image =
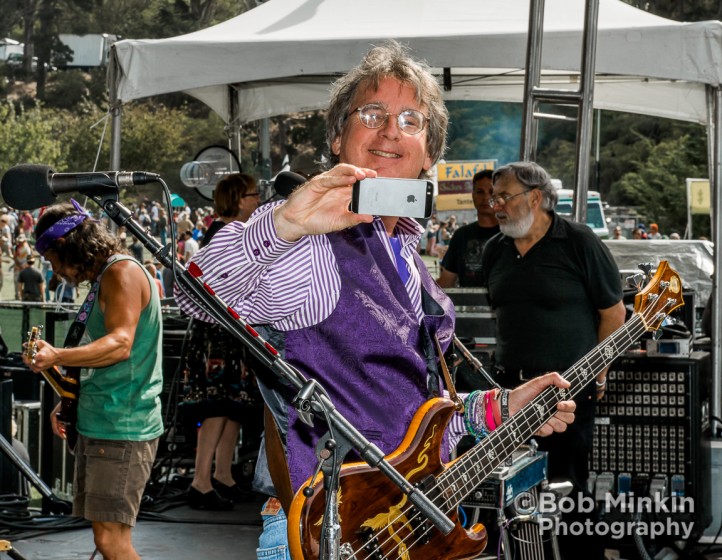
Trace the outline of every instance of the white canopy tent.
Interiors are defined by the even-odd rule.
[[[392,37],[408,44],[416,56],[427,61],[441,75],[446,67],[451,77],[444,82],[447,99],[522,101],[528,24],[529,0],[367,0],[361,4],[345,0],[272,0],[235,18],[199,32],[161,40],[123,40],[112,45],[109,78],[113,124],[111,168],[120,169],[121,105],[132,100],[164,93],[184,91],[206,103],[234,128],[259,118],[325,107],[331,80],[355,66],[371,45]],[[710,178],[715,194],[715,217],[722,206],[715,185],[719,185],[722,127],[722,22],[679,23],[645,13],[618,0],[600,0],[597,38],[594,107],[692,121],[708,126]],[[578,0],[545,0],[542,87],[578,89],[585,2]],[[720,417],[720,380],[716,375],[712,413]],[[720,371],[720,336],[714,343],[713,371]],[[714,279],[715,309],[722,303]],[[722,332],[722,318],[717,316],[714,323],[717,334]],[[714,245],[720,248],[720,228],[715,228]],[[720,251],[716,252],[715,264],[720,271]]]
[[[168,92],[184,91],[204,101],[228,122],[234,119],[241,123],[288,112],[324,107],[330,79],[356,65],[371,44],[393,37],[406,43],[433,67],[451,69],[452,86],[447,99],[479,99],[521,101],[528,21],[529,0],[392,0],[369,0],[360,5],[346,0],[273,0],[226,22],[198,32],[162,40],[127,40],[116,43],[112,49],[111,96],[120,103]],[[707,124],[705,85],[719,86],[722,81],[722,22],[678,23],[648,14],[617,0],[600,0],[596,66],[595,107],[659,115]],[[546,0],[543,69],[557,72],[554,85],[576,87],[575,71],[579,70],[584,1]],[[239,113],[233,115],[236,100]]]

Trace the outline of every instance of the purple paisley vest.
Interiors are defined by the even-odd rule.
[[[423,284],[425,318],[421,327],[395,265],[371,225],[363,224],[349,230],[328,235],[342,280],[338,303],[330,316],[313,327],[284,332],[285,359],[308,377],[319,381],[340,413],[350,421],[363,435],[387,454],[395,450],[401,442],[416,411],[429,398],[438,393],[439,382],[432,336],[437,333],[444,350],[448,345],[453,334],[454,314],[452,303],[430,276],[420,257],[415,256]],[[313,429],[299,420],[293,406],[287,405],[287,456],[294,492],[312,474],[316,464],[315,445],[327,429],[324,422],[317,419]],[[358,460],[350,454],[347,459]]]

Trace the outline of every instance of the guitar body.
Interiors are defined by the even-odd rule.
[[[478,557],[486,546],[487,536],[483,525],[477,524],[468,531],[459,525],[456,508],[449,512],[442,504],[442,497],[433,500],[456,525],[449,535],[444,535],[430,524],[410,503],[407,496],[379,471],[363,463],[350,463],[342,466],[338,499],[342,546],[357,553],[352,557],[358,560],[392,559],[407,560],[469,559]],[[431,476],[436,477],[446,469],[440,458],[443,433],[454,410],[453,403],[444,399],[433,399],[424,404],[417,412],[402,443],[386,460],[410,482],[414,485]],[[325,490],[320,476],[313,488],[313,496],[306,498],[301,491],[296,493],[289,514],[289,541],[293,560],[309,560],[318,558],[322,519],[325,507]],[[346,557],[342,549],[341,558]]]
[[[74,452],[77,441],[77,417],[78,401],[80,381],[80,368],[67,368],[65,375],[55,368],[53,374],[62,376],[66,385],[75,388],[74,393],[60,397],[61,407],[57,415],[57,419],[64,424],[66,437],[66,443],[71,453]]]

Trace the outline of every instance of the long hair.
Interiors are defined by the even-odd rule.
[[[233,218],[239,215],[240,211],[240,203],[244,194],[256,187],[256,181],[252,176],[242,173],[235,173],[226,176],[218,182],[213,192],[214,208],[219,217]]]
[[[53,250],[60,261],[64,264],[74,266],[78,271],[80,277],[87,280],[93,280],[100,272],[106,260],[113,254],[127,252],[120,239],[112,235],[104,225],[92,219],[88,218],[62,237],[51,242],[47,251]],[[54,224],[64,217],[80,213],[69,201],[48,207],[38,221],[34,229],[36,239]]]
[[[387,77],[395,78],[400,82],[415,89],[416,100],[427,108],[429,113],[429,121],[426,129],[427,139],[427,150],[432,162],[436,163],[445,152],[448,121],[448,112],[444,103],[441,88],[426,64],[413,59],[406,48],[396,41],[391,40],[370,50],[358,66],[334,83],[328,108],[326,137],[328,166],[332,167],[339,163],[339,158],[332,151],[333,142],[342,135],[357,92],[364,87],[378,89],[381,80]]]

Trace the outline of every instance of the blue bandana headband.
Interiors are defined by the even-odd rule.
[[[71,214],[57,221],[38,237],[35,246],[36,250],[43,256],[53,242],[63,237],[69,232],[76,228],[90,216],[84,208],[77,203],[73,198],[71,202],[78,212],[77,214]]]

